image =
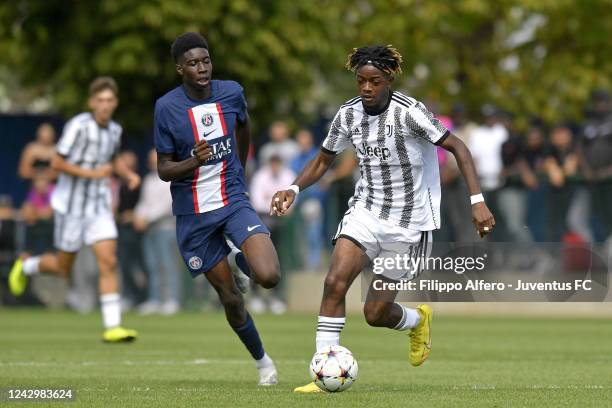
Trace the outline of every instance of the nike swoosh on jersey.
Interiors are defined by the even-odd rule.
[[[247,227],[247,231],[250,232],[257,228],[258,227],[262,226],[260,225],[262,224],[260,224],[253,226],[249,226]]]

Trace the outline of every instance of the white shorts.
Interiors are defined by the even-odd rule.
[[[399,264],[393,262],[393,266],[385,267],[383,271],[375,272],[394,280],[415,278],[421,271],[424,264],[424,259],[430,255],[432,246],[432,231],[420,231],[407,229],[396,225],[389,221],[383,220],[377,217],[364,207],[362,203],[358,202],[347,211],[340,223],[333,239],[334,245],[338,238],[347,238],[362,248],[367,256],[375,264],[382,263],[384,259],[389,258],[397,259],[399,254],[400,259]],[[421,258],[418,264],[412,261],[406,262],[405,258],[414,259]]]
[[[54,244],[57,249],[66,252],[78,252],[84,245],[88,246],[100,241],[112,239],[117,239],[118,234],[116,225],[112,214],[97,215],[89,217],[75,216],[61,214],[56,212],[54,216]]]

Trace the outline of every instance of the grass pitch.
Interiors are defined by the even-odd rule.
[[[35,407],[59,405],[97,407],[245,406],[272,407],[303,406],[365,406],[370,407],[413,406],[425,407],[440,406],[552,406],[612,406],[612,321],[607,319],[483,318],[435,316],[433,323],[433,350],[429,360],[422,367],[412,368],[407,361],[407,336],[390,330],[369,328],[361,315],[349,316],[341,343],[352,350],[359,362],[359,379],[349,391],[337,394],[297,395],[290,391],[308,381],[307,366],[314,347],[315,315],[254,316],[266,349],[276,362],[280,376],[280,385],[268,388],[257,387],[257,371],[247,352],[219,313],[184,313],[174,317],[142,317],[128,314],[124,319],[125,326],[139,330],[141,337],[133,344],[103,344],[100,340],[100,316],[38,310],[0,310],[0,387],[42,388],[73,388],[76,392],[75,402],[32,403]],[[3,406],[23,406],[27,404],[0,402]]]

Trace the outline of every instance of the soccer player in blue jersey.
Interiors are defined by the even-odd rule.
[[[219,295],[229,323],[255,360],[260,376],[259,385],[272,385],[277,383],[277,374],[273,361],[265,352],[259,334],[251,317],[245,308],[243,298],[235,283],[227,258],[230,250],[225,237],[241,250],[246,264],[241,269],[248,272],[255,281],[265,288],[275,287],[281,278],[277,254],[269,236],[269,232],[252,207],[246,194],[247,190],[244,174],[250,140],[249,120],[243,88],[235,81],[211,80],[212,64],[207,42],[200,34],[189,32],[177,37],[171,48],[177,72],[182,78],[182,84],[158,99],[155,106],[155,144],[158,156],[158,172],[162,180],[170,181],[173,200],[173,212],[176,217],[177,238],[181,254],[193,277],[203,273]]]

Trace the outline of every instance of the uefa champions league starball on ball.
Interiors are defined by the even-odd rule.
[[[315,353],[311,361],[309,369],[310,375],[315,384],[324,391],[333,392],[339,392],[344,391],[351,387],[358,375],[358,364],[351,352],[347,348],[337,345],[331,345],[323,348]]]

